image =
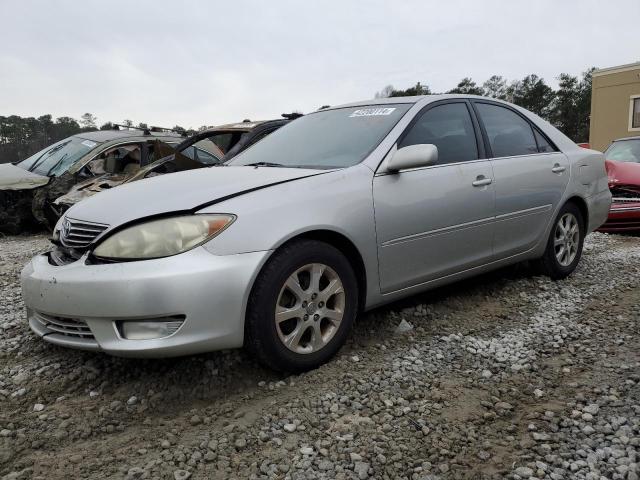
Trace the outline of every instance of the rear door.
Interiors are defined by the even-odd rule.
[[[398,141],[397,148],[418,144],[435,144],[438,148],[438,161],[435,165],[392,173],[379,173],[374,177],[373,188],[381,287],[383,293],[409,287],[480,265],[490,260],[492,256],[494,197],[491,162],[485,159],[477,124],[472,115],[470,104],[465,99],[431,104],[418,114]]]
[[[496,216],[494,250],[496,258],[503,258],[527,251],[538,244],[562,196],[569,179],[569,166],[567,158],[527,119],[514,109],[502,104],[473,100],[473,104],[485,136],[487,151],[490,153],[495,182],[495,206]]]

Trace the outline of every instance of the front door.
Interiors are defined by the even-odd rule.
[[[423,283],[477,266],[490,261],[492,254],[494,203],[493,173],[490,161],[483,158],[483,148],[478,139],[478,128],[470,113],[470,105],[464,100],[428,105],[410,125],[398,142],[398,148],[416,144],[434,144],[438,149],[438,161],[436,165],[393,173],[376,174],[373,181],[373,190],[379,259],[379,272],[382,292],[387,293]]]

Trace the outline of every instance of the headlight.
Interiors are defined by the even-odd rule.
[[[53,230],[52,235],[52,240],[56,242],[60,240],[60,231],[62,223],[64,219],[64,215],[62,215],[58,220]]]
[[[222,214],[210,215],[199,214],[169,218],[151,221],[133,226],[115,234],[98,245],[93,252],[95,256],[103,258],[128,260],[137,259],[150,259],[170,256],[187,251],[203,243],[219,234],[235,220],[235,216]]]

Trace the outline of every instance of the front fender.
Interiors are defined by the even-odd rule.
[[[259,251],[273,251],[295,237],[317,231],[328,231],[337,233],[347,238],[357,249],[365,266],[367,285],[367,299],[379,292],[376,234],[372,195],[373,172],[364,164],[320,175],[303,178],[247,193],[202,209],[198,213],[230,213],[237,216],[236,222],[204,246],[214,255],[228,255]]]

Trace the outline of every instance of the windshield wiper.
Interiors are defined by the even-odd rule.
[[[32,165],[28,170],[28,171],[32,172],[43,163],[48,158],[55,153],[66,146],[69,142],[65,142],[65,143],[51,149],[42,154]]]
[[[47,177],[51,175],[52,171],[56,169],[68,155],[68,152],[67,152],[48,170],[45,176],[47,176]]]
[[[256,163],[252,163],[244,165],[245,166],[252,166],[259,167],[257,166],[272,167],[284,167],[285,165],[279,163],[267,162],[254,162]]]

